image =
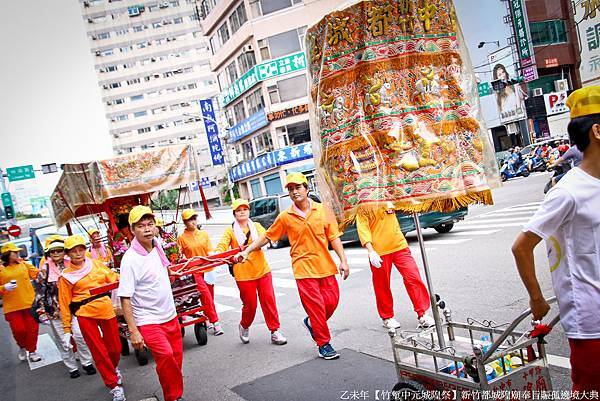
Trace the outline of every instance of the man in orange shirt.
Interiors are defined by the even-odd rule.
[[[239,327],[240,340],[245,344],[249,343],[249,329],[254,319],[256,313],[258,296],[266,323],[271,333],[271,343],[278,345],[283,345],[287,343],[287,339],[279,331],[280,325],[275,296],[272,281],[272,276],[263,251],[260,249],[251,253],[246,261],[233,265],[232,272],[238,286],[242,303],[242,315]],[[264,227],[259,223],[252,222],[249,217],[250,212],[248,200],[243,199],[235,199],[232,205],[235,221],[232,226],[227,228],[215,251],[221,253],[231,249],[250,244],[258,239],[265,231]]]
[[[185,227],[185,231],[177,238],[177,244],[181,252],[188,259],[197,256],[207,256],[214,250],[208,235],[205,231],[197,229],[197,213],[192,209],[185,209],[182,213],[182,217]],[[204,313],[210,324],[208,328],[212,327],[214,336],[218,336],[224,333],[218,317],[214,303],[214,284],[208,284],[205,280],[204,273],[196,273],[194,276],[200,296],[201,302],[204,308]]]
[[[79,235],[72,235],[65,239],[64,248],[70,259],[70,265],[64,269],[58,282],[59,292],[59,302],[63,327],[65,333],[64,340],[66,349],[72,347],[71,343],[72,331],[72,315],[76,316],[84,339],[90,350],[97,368],[105,384],[109,389],[114,401],[125,401],[125,396],[122,384],[122,379],[118,366],[120,359],[121,345],[116,317],[111,299],[108,294],[90,296],[90,290],[118,280],[119,276],[99,261],[93,260],[86,256],[86,246],[84,238]]]
[[[257,250],[271,241],[277,241],[287,233],[290,244],[290,253],[292,260],[292,267],[302,304],[308,316],[302,321],[317,345],[319,357],[329,360],[340,357],[330,343],[331,337],[327,321],[331,317],[339,302],[339,288],[335,276],[338,270],[328,249],[329,242],[340,259],[339,273],[345,280],[349,275],[349,269],[335,218],[322,204],[313,201],[308,198],[308,181],[302,173],[292,173],[287,176],[286,188],[294,204],[290,208],[280,213],[271,227],[245,250],[238,255],[238,259],[247,260],[251,252]]]
[[[426,328],[435,325],[432,317],[426,314],[430,307],[430,298],[427,289],[420,276],[418,268],[412,256],[406,240],[400,228],[393,205],[390,201],[384,206],[369,214],[358,214],[356,220],[358,234],[362,245],[368,250],[373,284],[378,312],[383,322],[383,326],[388,329],[401,327],[399,323],[394,317],[393,300],[390,280],[392,264],[394,264],[403,277],[405,287],[417,315],[419,327]]]

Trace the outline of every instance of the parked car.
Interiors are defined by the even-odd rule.
[[[258,222],[266,228],[270,227],[279,213],[293,205],[290,197],[286,194],[261,197],[250,201],[250,217],[253,221]],[[450,212],[436,212],[420,213],[419,220],[422,228],[433,228],[439,233],[447,233],[451,231],[455,223],[463,219],[468,213],[468,208],[464,207]],[[415,230],[415,225],[412,216],[397,212],[397,217],[401,227],[402,232],[405,234]],[[351,242],[359,241],[356,225],[352,224],[345,228],[341,240],[345,242]],[[274,248],[279,248],[289,245],[286,237],[270,245]],[[313,201],[320,202],[319,196],[311,192],[309,195]]]

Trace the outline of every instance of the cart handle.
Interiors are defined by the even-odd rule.
[[[531,309],[527,309],[527,310],[521,313],[509,326],[494,342],[491,346],[489,350],[484,354],[482,358],[484,362],[488,360],[498,348],[512,332],[521,322],[531,314]],[[548,326],[551,328],[560,320],[558,316],[552,320]],[[556,297],[552,297],[545,300],[549,304],[555,303],[558,299]]]

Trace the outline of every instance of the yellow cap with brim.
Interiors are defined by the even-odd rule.
[[[97,228],[89,228],[87,232],[88,236],[90,236],[90,238],[93,234],[97,233],[101,233],[100,232]]]
[[[86,246],[86,242],[82,235],[75,234],[77,235],[72,235],[66,238],[64,242],[64,249],[66,250],[70,250],[78,246]]]
[[[236,211],[239,207],[244,206],[246,206],[249,210],[249,201],[245,199],[241,199],[241,198],[239,199],[235,199],[232,203],[232,207],[233,211]]]
[[[589,86],[573,91],[566,100],[566,105],[570,110],[570,115],[571,119],[594,114],[600,114],[600,86]]]
[[[21,250],[21,248],[20,248],[13,243],[11,242],[7,243],[6,243],[1,247],[0,252],[3,254],[10,252],[20,252]]]
[[[193,217],[198,215],[199,214],[192,209],[184,209],[182,213],[182,220],[185,221],[190,219]]]
[[[44,243],[44,247],[45,249],[48,248],[51,243],[56,242],[64,243],[64,237],[60,235],[56,234],[52,234],[54,235],[50,235],[45,239]]]
[[[141,220],[143,216],[149,215],[153,217],[154,218],[155,217],[152,210],[147,206],[142,205],[138,205],[134,207],[133,207],[129,213],[128,221],[130,225],[133,225]]]
[[[158,227],[163,227],[164,225],[164,223],[162,219],[157,217],[156,219],[155,217],[155,225]]]
[[[299,172],[295,172],[288,174],[286,178],[286,183],[285,187],[287,188],[290,184],[298,184],[296,185],[307,184],[308,186],[308,181],[305,175]]]
[[[60,241],[55,241],[51,243],[45,248],[45,251],[46,253],[52,250],[57,249],[64,249],[65,247],[64,242]]]

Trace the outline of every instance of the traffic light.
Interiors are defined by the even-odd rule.
[[[6,219],[11,219],[15,218],[15,215],[13,206],[5,206],[4,208]]]

